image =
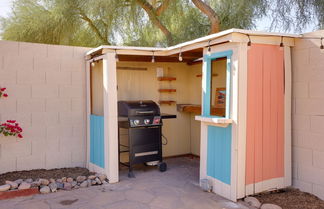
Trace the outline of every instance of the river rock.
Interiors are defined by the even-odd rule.
[[[281,209],[283,208],[279,206],[274,204],[270,204],[266,203],[267,204],[263,204],[261,207],[261,209]]]
[[[18,179],[13,182],[15,182],[19,185],[20,184],[23,182],[23,179]]]
[[[50,193],[51,190],[49,186],[43,186],[42,188],[41,186],[40,193],[45,194]]]
[[[0,188],[0,192],[8,191],[11,187],[10,184],[4,184],[6,185],[1,185]]]
[[[23,182],[19,185],[18,190],[22,190],[31,188],[31,184],[30,184],[26,182]]]
[[[31,184],[33,181],[33,179],[29,178],[30,179],[26,179],[25,182]]]
[[[80,185],[81,189],[82,188],[88,187],[88,181],[83,181]]]
[[[86,180],[86,176],[78,176],[76,179],[77,182],[80,183]]]
[[[73,182],[73,178],[69,178],[71,177],[67,178],[67,180],[65,180],[69,183],[72,183]]]
[[[88,182],[88,186],[91,186],[92,185],[92,181],[89,179],[86,181]]]
[[[98,178],[95,179],[95,180],[98,185],[101,185],[102,183],[100,179]]]
[[[72,181],[71,183],[72,187],[73,187],[77,186],[77,182],[76,181]]]
[[[50,188],[51,192],[56,192],[58,187],[56,181],[55,183],[51,183],[47,186]]]
[[[56,182],[61,183],[63,183],[62,179],[57,179]]]
[[[98,179],[99,177],[100,181],[102,181],[106,180],[107,176],[104,174],[98,174]]]
[[[93,180],[97,177],[95,175],[91,175],[87,177],[89,178],[87,179]]]
[[[5,181],[5,183],[10,185],[10,189],[17,189],[18,188],[18,184],[16,182],[12,181]]]
[[[260,208],[261,204],[259,200],[257,198],[253,197],[248,197],[244,198],[244,201],[248,204],[253,207]]]
[[[79,187],[81,186],[77,185],[72,188],[76,189],[81,188]]]
[[[67,181],[67,178],[66,177],[62,177],[62,179],[63,183]]]
[[[64,190],[71,190],[72,188],[72,187],[71,183],[66,182],[62,183],[64,184]]]
[[[45,179],[41,179],[39,180],[41,184],[42,185],[46,186],[49,185],[50,181],[49,183],[49,180]]]
[[[56,182],[57,188],[58,189],[64,189],[64,184],[60,182]]]
[[[107,184],[108,182],[104,180],[103,179],[102,184]]]
[[[41,184],[40,180],[36,180],[38,181],[35,181],[31,183],[31,187],[39,187]]]
[[[91,185],[96,185],[98,183],[94,180],[91,180]]]
[[[55,183],[56,182],[55,179],[51,178],[49,180],[50,183]]]

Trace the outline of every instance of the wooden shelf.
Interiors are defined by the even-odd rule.
[[[160,100],[159,103],[161,105],[165,105],[163,104],[170,105],[177,103],[175,102],[177,101],[167,100]]]
[[[158,81],[172,81],[176,80],[176,77],[158,77]]]
[[[198,75],[195,76],[197,77],[202,77],[202,74],[198,74]],[[219,75],[218,74],[214,74],[211,76],[215,77]]]
[[[159,89],[158,91],[161,93],[171,93],[176,92],[176,89]]]
[[[200,115],[201,113],[201,105],[191,104],[177,104],[177,110],[180,112],[184,112],[196,114],[196,115]],[[224,117],[225,113],[225,108],[220,108],[212,107],[211,111],[212,115],[221,116],[219,117]]]

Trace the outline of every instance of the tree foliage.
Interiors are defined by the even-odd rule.
[[[273,23],[273,27],[281,27],[298,29],[303,27],[312,21],[318,20],[320,28],[324,24],[324,6],[321,0],[97,0],[93,1],[89,0],[14,0],[12,12],[8,18],[1,18],[2,39],[20,41],[56,44],[86,46],[93,46],[114,44],[150,46],[167,46],[194,39],[212,33],[231,28],[254,29],[256,20],[268,14]]]

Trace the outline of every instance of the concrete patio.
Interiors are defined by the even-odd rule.
[[[239,203],[234,203],[215,194],[203,192],[199,187],[198,183],[199,171],[199,159],[191,159],[187,158],[174,158],[166,160],[168,164],[168,172],[162,173],[155,168],[142,166],[134,170],[137,178],[129,179],[127,176],[127,170],[122,168],[120,182],[116,184],[90,187],[71,191],[62,191],[55,193],[13,199],[0,201],[0,209],[44,209],[69,208],[78,209],[138,209],[170,209],[175,208],[179,209],[183,208],[202,209],[247,209],[247,207]]]

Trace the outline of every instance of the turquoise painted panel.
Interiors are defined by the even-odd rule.
[[[203,93],[203,102],[202,107],[203,105],[203,111],[202,115],[205,117],[215,117],[220,118],[217,116],[211,116],[210,113],[210,101],[211,95],[210,97],[211,91],[211,63],[212,61],[217,59],[226,57],[227,59],[226,80],[226,111],[225,118],[229,118],[230,116],[230,98],[231,88],[230,90],[231,84],[231,59],[233,52],[232,50],[228,50],[226,51],[214,53],[210,55],[204,55],[204,68],[203,72],[206,72],[205,81],[206,82],[202,84],[205,89],[206,89]]]
[[[219,180],[220,181],[229,185],[231,184],[231,155],[232,133],[232,127],[230,124],[227,128],[212,126],[208,126],[207,149],[207,175]]]
[[[104,118],[103,116],[91,115],[90,118],[90,162],[102,168],[104,168],[105,159],[104,158]]]

